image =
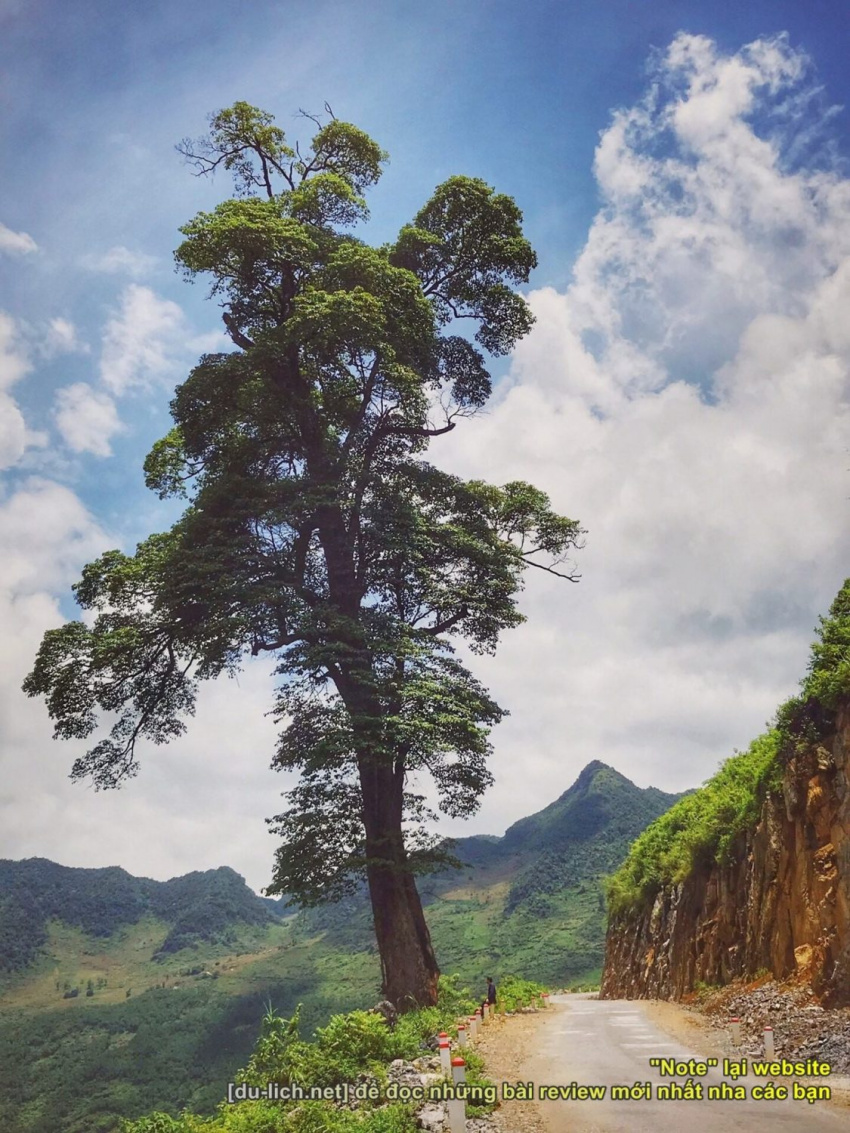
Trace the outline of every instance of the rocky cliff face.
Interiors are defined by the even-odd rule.
[[[737,839],[729,865],[704,861],[684,883],[662,890],[649,907],[630,910],[613,919],[608,929],[602,998],[680,998],[698,983],[719,984],[768,969],[777,979],[799,972],[829,1004],[850,1003],[850,708],[839,710],[835,733],[790,762],[784,775],[782,796],[766,799],[756,828]]]

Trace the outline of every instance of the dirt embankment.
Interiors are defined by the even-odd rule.
[[[512,1016],[497,1016],[483,1031],[475,1047],[485,1060],[487,1076],[499,1086],[503,1081],[516,1082],[527,1078],[529,1050],[534,1049],[535,1039],[540,1027],[548,1022],[545,1011],[532,1014],[519,1014]],[[491,1118],[500,1133],[545,1133],[546,1129],[535,1101],[512,1101],[501,1104]]]

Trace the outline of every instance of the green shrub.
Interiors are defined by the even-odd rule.
[[[390,1104],[379,1109],[362,1112],[342,1110],[326,1102],[307,1101],[288,1107],[264,1101],[249,1101],[233,1105],[222,1104],[216,1117],[204,1119],[187,1113],[176,1119],[163,1114],[154,1114],[134,1122],[123,1121],[121,1128],[122,1133],[417,1133],[417,1127],[410,1105]]]
[[[501,976],[497,988],[498,1003],[496,1008],[500,1011],[516,1011],[519,1007],[530,1004],[531,1000],[539,996],[545,989],[541,984],[511,975]]]

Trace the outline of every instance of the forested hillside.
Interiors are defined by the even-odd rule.
[[[290,1015],[301,1002],[305,1033],[338,1011],[369,1006],[379,998],[380,971],[365,892],[322,908],[300,911],[255,895],[234,871],[226,867],[160,882],[134,877],[119,868],[76,870],[41,859],[0,863],[0,1124],[3,1133],[113,1133],[118,1115],[135,1116],[153,1109],[210,1111],[221,1097],[228,1077],[250,1054],[266,1004]],[[441,967],[476,988],[487,973],[500,977],[515,971],[551,984],[584,984],[597,980],[602,961],[605,879],[624,858],[630,841],[677,798],[651,788],[642,790],[608,766],[594,761],[554,803],[511,827],[503,837],[477,836],[458,840],[453,850],[463,867],[422,879],[420,886]]]
[[[599,760],[586,765],[574,784],[549,806],[511,826],[503,837],[477,836],[456,840],[452,851],[464,866],[422,879],[420,887],[435,946],[443,968],[474,980],[485,970],[521,972],[529,978],[556,984],[595,983],[601,970],[606,925],[605,886],[608,877],[624,859],[631,843],[649,823],[667,810],[680,797],[651,788],[641,789]],[[306,912],[300,931],[321,931],[342,949],[367,948],[371,938],[367,904],[361,894],[334,905]]]
[[[170,926],[170,930],[159,946],[159,953],[172,953],[196,944],[233,941],[235,924],[262,925],[273,921],[281,905],[258,898],[235,871],[227,867],[195,873],[163,882],[134,877],[119,867],[88,869],[69,868],[39,857],[18,862],[0,859],[0,973],[21,970],[34,962],[48,940],[47,925],[51,920],[77,928],[95,938],[109,938],[120,928],[138,923],[145,916],[154,916]]]

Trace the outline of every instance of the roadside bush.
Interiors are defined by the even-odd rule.
[[[391,1104],[376,1110],[361,1112],[341,1110],[326,1102],[304,1102],[288,1107],[264,1101],[249,1101],[233,1105],[222,1104],[216,1117],[202,1118],[187,1113],[176,1119],[164,1114],[154,1114],[134,1122],[123,1122],[121,1133],[417,1133],[418,1128],[409,1105]]]
[[[497,1006],[499,1011],[516,1011],[520,1006],[529,1004],[532,998],[539,996],[545,989],[541,984],[511,975],[501,976],[498,982],[497,990],[498,1002]]]

